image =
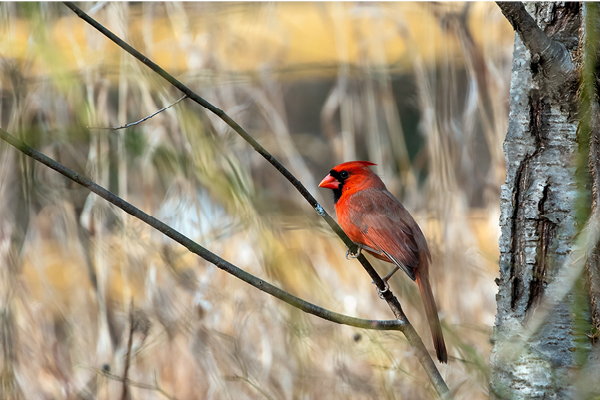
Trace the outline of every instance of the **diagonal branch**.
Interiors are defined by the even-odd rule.
[[[359,252],[356,243],[352,242],[341,228],[316,200],[297,178],[292,174],[274,157],[241,127],[222,110],[214,106],[187,87],[148,58],[115,35],[84,12],[71,2],[63,3],[72,10],[81,18],[119,46],[151,69],[182,92],[189,98],[218,116],[247,142],[291,183],[343,241],[353,254]],[[392,309],[396,317],[405,323],[409,323],[403,311],[400,304],[368,261],[365,256],[361,254],[358,259]]]
[[[131,215],[141,220],[185,247],[190,251],[225,271],[262,291],[271,295],[305,312],[332,322],[372,330],[396,330],[402,332],[413,347],[419,360],[428,374],[434,386],[442,398],[451,398],[450,392],[438,371],[425,346],[410,322],[399,319],[393,320],[369,320],[352,317],[334,312],[315,305],[288,293],[263,280],[248,273],[216,255],[161,221],[149,215],[82,175],[68,168],[29,146],[0,127],[0,138],[13,146],[26,155],[54,170],[71,180],[86,188]],[[394,296],[395,302],[399,301]]]
[[[272,285],[265,281],[250,274],[219,257],[161,221],[149,215],[82,175],[68,168],[29,146],[17,138],[0,128],[0,138],[13,146],[26,155],[45,165],[84,187],[131,215],[141,220],[182,245],[192,252],[221,269],[257,288],[303,311],[333,322],[365,329],[380,330],[395,330],[404,331],[406,323],[400,320],[367,320],[348,316],[330,311],[296,297]]]
[[[497,4],[501,11],[519,35],[523,43],[531,53],[532,57],[538,57],[543,66],[550,73],[554,75],[559,73],[566,78],[570,77],[577,71],[572,61],[569,53],[563,44],[557,41],[550,39],[527,11],[523,3],[519,1],[513,2],[504,2],[498,1]]]
[[[351,241],[339,226],[295,176],[291,173],[261,145],[238,124],[222,110],[214,106],[187,87],[147,57],[122,40],[88,15],[71,2],[63,3],[82,19],[103,34],[117,45],[140,61],[198,104],[212,112],[220,118],[246,141],[262,156],[272,165],[291,183],[343,241],[355,255],[358,251],[357,245]],[[358,258],[382,293],[386,291],[386,286],[382,280],[365,257],[362,255]],[[398,311],[394,311],[398,319],[406,319],[398,303]]]
[[[283,165],[222,110],[214,106],[187,87],[148,58],[115,35],[84,12],[71,2],[63,3],[81,18],[123,49],[136,58],[178,89],[193,101],[206,108],[218,116],[247,142],[288,180],[343,241],[354,254],[358,251],[357,245],[349,239],[340,227],[323,208],[297,178],[292,175]],[[362,253],[358,258],[361,263],[379,290],[382,298],[386,300],[390,308],[403,327],[402,331],[413,348],[439,395],[444,398],[452,398],[451,394],[419,336],[405,315],[398,300],[368,261]],[[272,290],[276,289],[295,299],[300,300],[268,284]],[[223,260],[219,259],[230,267],[237,268]],[[181,235],[191,243],[195,243]],[[214,257],[218,257],[204,249]],[[250,275],[239,269],[237,269],[245,274]]]

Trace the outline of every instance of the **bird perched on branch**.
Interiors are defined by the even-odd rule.
[[[385,183],[368,167],[376,164],[366,161],[353,161],[336,165],[318,186],[332,190],[338,222],[350,239],[358,245],[359,251],[356,257],[364,250],[382,260],[395,264],[394,269],[383,279],[386,283],[398,269],[402,269],[418,285],[432,334],[438,360],[447,363],[447,353],[435,302],[429,280],[429,265],[431,258],[426,239],[414,219],[404,207],[386,188]]]

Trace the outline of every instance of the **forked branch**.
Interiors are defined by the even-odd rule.
[[[264,292],[269,294],[305,312],[333,322],[365,329],[378,330],[397,330],[403,332],[412,346],[428,374],[434,386],[442,398],[450,398],[450,393],[422,341],[410,323],[399,320],[369,320],[357,318],[333,312],[310,303],[276,287],[265,281],[248,273],[216,255],[161,221],[149,215],[82,175],[68,168],[29,146],[0,127],[0,138],[13,146],[26,155],[54,170],[71,180],[86,188],[131,215],[141,220],[182,245],[195,254],[225,271]]]
[[[302,184],[302,183],[239,125],[222,110],[214,106],[198,95],[144,55],[122,40],[84,12],[71,2],[63,3],[81,18],[123,49],[136,58],[178,89],[191,100],[214,113],[220,118],[245,140],[289,181],[315,210],[322,217],[353,253],[357,253],[357,247]],[[235,275],[241,279],[264,291],[277,297],[302,310],[317,315],[313,311],[315,306],[267,283],[247,273],[215,255],[156,219],[146,214],[119,198],[115,198],[122,204],[118,206],[130,214],[134,211],[145,218],[139,218],[155,227],[187,248],[222,269]],[[394,323],[398,325],[397,329],[403,332],[416,353],[439,395],[444,398],[450,398],[451,394],[420,338],[406,317],[397,298],[393,294],[364,256],[362,254],[358,259],[366,270],[388,304],[397,319]],[[340,317],[349,318],[355,323],[359,323],[358,319],[344,316],[319,308],[325,314],[340,319]],[[89,188],[96,193],[101,192],[105,195],[114,195],[88,180],[93,186]],[[370,329],[378,329],[383,321],[375,321],[376,326]]]
[[[527,11],[523,3],[519,1],[515,2],[497,2],[498,6],[513,28],[519,35],[523,43],[530,52],[533,58],[539,58],[539,62],[547,72],[553,75],[560,75],[569,80],[576,72],[575,66],[568,51],[563,44],[548,37],[544,31],[540,28],[534,19]]]
[[[178,89],[193,101],[217,115],[221,119],[245,140],[262,156],[282,174],[300,193],[315,210],[328,224],[353,253],[357,253],[358,249],[356,244],[352,242],[340,227],[323,208],[297,178],[292,174],[274,157],[241,127],[222,110],[214,106],[194,92],[160,67],[147,57],[119,38],[84,12],[71,2],[63,3],[72,10],[81,18],[123,49],[136,58]],[[361,263],[393,311],[395,316],[405,324],[409,323],[402,309],[400,304],[362,253],[358,258]]]
[[[221,258],[161,221],[149,215],[82,175],[68,168],[29,146],[17,138],[0,128],[0,139],[4,140],[25,154],[91,191],[131,215],[141,220],[182,245],[192,252],[218,267],[257,288],[303,311],[333,322],[365,329],[384,330],[404,330],[405,322],[398,320],[368,320],[346,316],[322,308],[298,298],[250,274]]]

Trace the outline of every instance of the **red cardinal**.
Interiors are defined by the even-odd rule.
[[[358,246],[379,259],[395,264],[395,268],[383,280],[387,281],[398,269],[402,269],[411,279],[415,280],[419,288],[430,327],[438,359],[442,363],[447,363],[447,353],[435,302],[429,280],[429,264],[431,258],[426,240],[418,225],[406,209],[387,189],[383,181],[368,167],[376,164],[366,161],[354,161],[340,164],[332,169],[328,175],[320,182],[319,186],[333,190],[336,213],[339,223],[351,240],[355,242]]]

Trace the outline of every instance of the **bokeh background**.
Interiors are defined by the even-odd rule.
[[[503,139],[507,128],[509,84],[513,31],[494,3],[99,3],[82,3],[82,9],[233,118],[297,176],[332,215],[334,211],[330,192],[316,187],[333,165],[353,159],[371,160],[389,188],[411,212],[427,236],[433,257],[432,280],[451,360],[439,369],[458,400],[487,398],[491,326],[494,321],[498,250],[499,189],[504,179]],[[133,345],[128,374],[133,399],[426,399],[435,396],[431,384],[401,333],[369,331],[334,324],[303,313],[222,272],[91,193],[0,142],[0,399],[120,399],[130,331]],[[219,119],[188,99],[136,127],[116,131],[101,129],[136,121],[177,100],[182,95],[59,3],[0,3],[0,124],[4,129],[167,223],[232,263],[302,298],[332,310],[364,318],[394,318],[358,262],[345,260],[345,247],[286,180]],[[433,349],[417,286],[399,272],[391,285],[428,348]],[[384,274],[391,266],[374,260],[376,268]]]

